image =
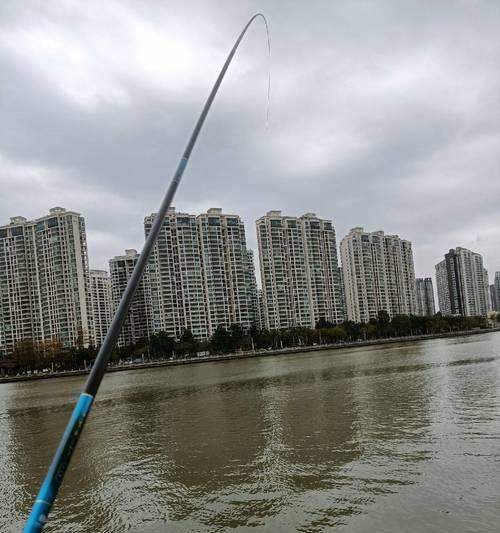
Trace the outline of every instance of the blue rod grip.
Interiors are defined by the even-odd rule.
[[[42,485],[27,521],[24,529],[24,533],[40,533],[45,525],[47,518],[56,496],[63,477],[79,438],[82,429],[93,402],[94,398],[90,394],[82,393],[79,398],[69,421],[50,467]]]

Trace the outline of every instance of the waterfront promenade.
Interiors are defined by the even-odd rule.
[[[346,349],[398,343],[403,343],[441,338],[446,338],[485,334],[496,331],[500,331],[500,327],[465,331],[456,331],[440,333],[399,337],[365,340],[306,346],[289,347],[280,349],[245,351],[234,353],[179,358],[157,359],[145,360],[139,363],[127,362],[112,364],[108,367],[107,372],[115,372],[193,364],[198,364],[210,362],[220,362],[232,360],[274,356],[330,350]],[[1,377],[0,384],[5,383],[66,377],[86,375],[90,372],[90,368],[67,371],[17,375]]]

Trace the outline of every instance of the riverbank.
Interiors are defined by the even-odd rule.
[[[443,338],[471,336],[500,331],[500,328],[491,328],[478,330],[450,332],[444,333],[420,335],[405,337],[399,337],[327,344],[312,346],[302,346],[270,350],[260,350],[247,352],[180,359],[157,360],[131,364],[125,364],[109,366],[107,372],[115,372],[171,366],[176,366],[190,364],[197,364],[260,357],[264,357],[320,351],[345,349],[402,343]],[[28,375],[5,376],[0,378],[0,383],[7,383],[45,379],[79,376],[88,374],[90,369],[41,373]]]

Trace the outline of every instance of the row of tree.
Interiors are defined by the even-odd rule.
[[[49,369],[54,370],[83,368],[88,363],[95,357],[96,351],[94,347],[87,348],[82,346],[78,347],[65,348],[59,340],[53,339],[42,341],[36,341],[30,338],[26,338],[16,343],[12,357],[15,367],[21,371]]]
[[[203,354],[223,354],[254,350],[275,349],[364,340],[369,340],[469,330],[488,327],[487,318],[481,317],[444,316],[439,313],[430,317],[411,315],[397,315],[391,318],[385,311],[381,311],[376,319],[372,319],[367,323],[356,323],[348,320],[340,324],[333,324],[321,319],[314,328],[298,327],[279,330],[258,329],[253,327],[246,331],[237,323],[227,329],[219,327],[208,341],[202,342],[197,341],[190,330],[186,330],[179,340],[175,340],[164,332],[159,332],[130,346],[115,348],[112,361],[144,359],[156,359],[194,357]],[[36,342],[31,339],[25,339],[17,343],[13,355],[14,366],[22,371],[48,369],[58,370],[83,368],[91,364],[98,351],[92,347],[64,348],[58,340]],[[500,324],[500,313],[493,318]]]

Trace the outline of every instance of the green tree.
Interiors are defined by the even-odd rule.
[[[40,358],[40,352],[37,343],[31,337],[17,341],[13,351],[13,358],[17,367],[26,370],[30,370],[34,369],[38,359]]]
[[[46,339],[45,341],[38,343],[38,347],[39,355],[37,365],[38,368],[48,368],[54,365],[54,367],[65,366],[68,364],[68,358],[65,352],[61,341],[56,338],[51,339]]]
[[[405,336],[410,334],[411,326],[411,321],[409,315],[400,314],[394,316],[391,321],[390,327],[396,336]]]
[[[273,337],[270,331],[266,329],[258,330],[258,333],[253,337],[255,346],[258,349],[266,349],[273,346]]]
[[[369,323],[364,325],[363,327],[364,331],[364,338],[367,339],[374,339],[377,337],[378,329],[376,324],[376,320],[375,322],[370,321]]]
[[[149,342],[151,351],[154,355],[158,357],[162,356],[163,357],[169,356],[173,353],[175,346],[175,342],[173,338],[168,335],[166,331],[159,331],[158,333],[151,335]]]
[[[194,337],[190,329],[186,329],[183,333],[181,337],[175,347],[175,352],[177,356],[184,356],[188,355],[193,356],[198,350],[198,343]]]
[[[378,312],[377,320],[377,324],[379,335],[382,337],[386,337],[388,336],[390,321],[390,317],[386,310],[382,310]]]
[[[85,364],[89,367],[95,359],[97,354],[97,350],[94,346],[90,346],[86,348],[85,347],[79,348],[74,347],[69,350],[69,359],[71,360],[73,368],[83,368]],[[112,359],[115,360],[120,357],[116,349],[113,353]]]
[[[241,349],[246,335],[243,329],[240,324],[235,323],[230,326],[231,346],[231,350]]]
[[[227,353],[231,351],[233,346],[233,340],[231,335],[226,329],[219,325],[214,332],[209,342],[209,351],[216,354],[219,353]]]
[[[334,324],[332,322],[328,321],[323,317],[321,317],[316,324],[315,329],[323,329],[330,328],[334,327]]]
[[[429,326],[430,328],[431,333],[440,333],[445,331],[448,329],[448,325],[446,321],[440,312],[438,312],[432,317],[431,318]]]
[[[356,340],[363,337],[363,328],[361,324],[348,320],[343,323],[342,326],[346,333],[346,340]]]
[[[341,325],[337,325],[331,329],[330,332],[330,337],[334,340],[332,341],[337,342],[346,338],[346,330]]]
[[[412,334],[424,334],[429,333],[430,329],[429,330],[431,317],[425,316],[414,315],[410,315],[410,326]]]

